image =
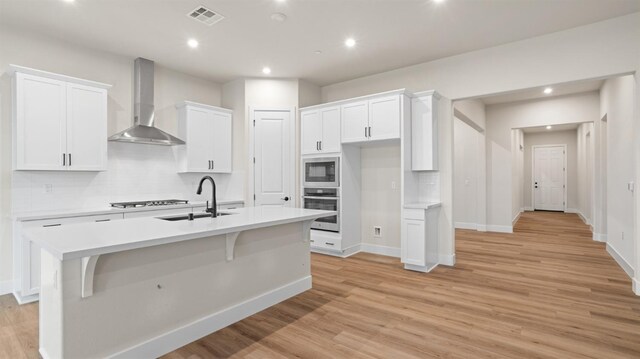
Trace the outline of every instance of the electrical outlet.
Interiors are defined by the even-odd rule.
[[[391,183],[391,188],[394,190],[397,188],[396,183],[397,182],[393,181]]]
[[[382,233],[381,228],[380,226],[374,226],[373,229],[373,236],[376,237],[382,237]]]
[[[45,184],[44,187],[44,192],[47,193],[52,193],[53,191],[53,185],[51,184]]]

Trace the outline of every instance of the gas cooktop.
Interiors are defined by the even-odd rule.
[[[120,208],[136,208],[140,207],[161,206],[166,206],[182,204],[188,204],[188,200],[168,199],[164,200],[139,201],[129,202],[122,202],[110,203],[111,207]]]

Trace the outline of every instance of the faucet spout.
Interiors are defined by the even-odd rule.
[[[204,176],[200,181],[197,189],[196,194],[201,195],[203,183],[207,180],[211,182],[212,188],[212,202],[211,200],[212,208],[207,205],[206,212],[210,213],[213,218],[217,218],[217,208],[216,189],[216,185],[214,179],[210,176]]]

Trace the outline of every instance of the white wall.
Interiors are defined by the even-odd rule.
[[[456,228],[477,229],[479,221],[478,196],[480,192],[485,192],[485,188],[480,188],[478,179],[480,168],[485,166],[480,161],[479,142],[484,140],[484,136],[466,123],[456,117],[454,121],[454,219]]]
[[[607,221],[607,244],[625,261],[620,265],[635,268],[634,225],[634,194],[627,189],[627,184],[634,181],[635,171],[633,165],[621,159],[630,158],[634,155],[634,135],[631,130],[638,119],[634,117],[634,107],[635,85],[633,76],[627,76],[607,80],[601,90],[601,101],[600,110],[603,117],[606,113],[607,123],[607,151],[609,160],[607,162]]]
[[[575,208],[587,224],[593,225],[594,215],[595,178],[594,173],[595,163],[598,159],[594,150],[595,136],[596,136],[594,123],[584,123],[579,126],[576,133],[577,171],[576,170],[577,202]],[[602,187],[606,188],[606,170],[601,172],[600,183]],[[606,127],[601,126],[599,130],[606,132]],[[601,144],[601,149],[605,149],[606,141]],[[606,162],[606,151],[601,154]],[[606,196],[604,196],[604,205],[606,211]],[[601,231],[606,231],[606,228],[599,227]],[[594,238],[598,239],[597,233],[594,233]]]
[[[461,100],[453,102],[454,110],[454,177],[454,220],[457,228],[475,229],[481,231],[486,230],[486,143],[485,134],[486,122],[485,105],[481,100],[472,99],[470,100]]]
[[[12,211],[102,206],[107,205],[109,201],[175,196],[190,199],[194,197],[196,175],[180,175],[170,168],[177,169],[171,148],[154,146],[109,143],[109,172],[95,173],[14,172],[12,180],[11,161],[11,130],[10,77],[4,74],[0,77],[1,113],[1,195],[2,236],[0,240],[0,284],[11,278],[11,229],[10,216]],[[15,64],[91,80],[112,84],[108,98],[108,133],[113,134],[132,125],[133,58],[112,54],[68,44],[48,37],[2,27],[0,31],[0,72],[4,73],[9,64]],[[158,127],[173,134],[177,133],[177,113],[174,106],[178,101],[189,100],[214,105],[220,105],[222,87],[216,83],[174,71],[156,64],[155,83],[155,101]],[[237,188],[231,175],[215,176],[222,190],[220,197],[242,196],[242,188]],[[44,193],[43,184],[53,184],[53,193]]]
[[[487,128],[487,161],[490,169],[487,180],[488,186],[487,200],[488,206],[488,224],[496,226],[510,226],[515,212],[512,191],[504,191],[504,188],[512,188],[512,155],[511,151],[512,141],[512,128],[532,127],[570,123],[577,123],[598,121],[599,115],[599,95],[597,91],[571,95],[486,106]]]
[[[554,131],[524,134],[524,180],[523,184],[524,208],[533,209],[532,190],[532,157],[533,155],[532,146],[549,145],[567,145],[566,156],[567,161],[566,165],[567,193],[567,208],[570,212],[578,210],[580,202],[578,179],[578,168],[580,165],[577,142],[578,138],[577,130],[568,130],[566,131]],[[588,196],[585,188],[581,195]],[[582,175],[586,175],[586,170]]]
[[[524,208],[524,134],[522,129],[512,129],[511,132],[511,211],[511,224],[515,224],[517,219]],[[501,231],[503,230],[510,231],[510,228],[506,228],[502,229],[497,227],[496,230]]]
[[[361,237],[363,243],[400,248],[400,229],[399,214],[401,210],[400,182],[400,145],[384,145],[386,146],[366,147],[361,148]],[[382,237],[373,237],[373,226],[382,226]],[[392,182],[396,183],[396,187],[392,189]]]

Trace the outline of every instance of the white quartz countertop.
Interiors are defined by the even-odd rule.
[[[191,221],[167,221],[153,217],[138,218],[104,222],[81,223],[58,227],[41,227],[25,230],[24,236],[39,245],[60,260],[66,260],[129,250],[242,231],[316,219],[333,215],[336,212],[297,208],[279,207],[249,207],[220,211],[234,214],[213,218],[202,218]]]
[[[414,202],[410,203],[405,203],[404,206],[405,209],[427,209],[436,208],[441,206],[441,202]]]
[[[155,206],[131,208],[117,208],[106,206],[91,208],[65,209],[41,211],[19,212],[12,214],[13,219],[19,221],[26,221],[73,217],[123,213],[151,211],[158,210],[179,209],[183,208],[188,209],[205,205],[204,201],[200,202],[190,202],[187,204],[181,204],[161,206]],[[216,201],[218,205],[224,205],[245,202],[241,199],[220,199]]]

